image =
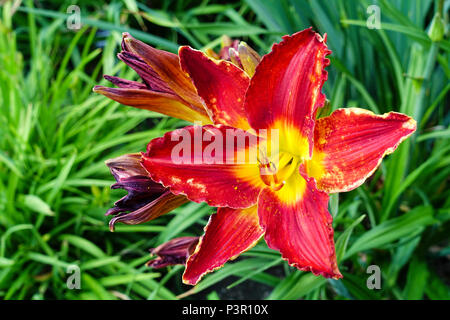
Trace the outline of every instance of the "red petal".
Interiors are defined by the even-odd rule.
[[[179,53],[182,68],[188,73],[196,88],[198,93],[203,99],[212,116],[212,118],[215,124],[223,124],[246,130],[250,128],[246,116],[243,105],[245,93],[249,84],[249,78],[244,71],[240,69],[230,62],[222,60],[218,61],[209,58],[200,51],[194,50],[186,46],[180,48]]]
[[[286,182],[282,189],[278,191],[267,188],[262,191],[258,200],[258,212],[261,226],[265,232],[265,239],[269,247],[281,252],[283,259],[287,260],[289,264],[305,271],[310,271],[317,275],[321,274],[325,277],[342,278],[337,266],[333,237],[332,218],[327,209],[328,195],[316,189],[314,179],[305,179],[295,172]]]
[[[233,259],[245,251],[253,247],[261,237],[263,233],[258,221],[257,207],[255,206],[246,209],[241,209],[219,208],[216,214],[211,215],[208,225],[205,228],[205,234],[200,239],[195,251],[189,258],[186,265],[186,269],[183,275],[183,282],[187,284],[195,285],[205,274],[213,271],[223,266],[228,260]]]
[[[401,142],[414,132],[416,128],[416,122],[411,118],[403,114],[392,112],[382,115],[376,115],[367,110],[355,108],[338,109],[329,116],[317,120],[315,130],[313,159],[307,163],[307,174],[315,178],[319,189],[329,193],[349,191],[361,185],[376,169],[380,164],[384,156],[393,152]]]
[[[265,185],[260,178],[259,169],[256,160],[257,141],[255,136],[248,134],[245,144],[240,145],[233,136],[244,134],[245,131],[221,125],[216,126],[208,125],[203,127],[197,126],[191,126],[166,133],[163,137],[152,140],[147,147],[147,153],[143,155],[143,165],[154,181],[161,183],[165,186],[170,188],[173,193],[186,195],[189,199],[195,202],[206,201],[209,205],[218,207],[247,208],[255,204],[260,190]],[[240,159],[242,160],[240,164],[235,161]],[[234,144],[229,142],[234,140]],[[243,156],[248,158],[239,158]]]
[[[111,88],[100,86],[95,86],[93,90],[94,92],[102,94],[111,99],[125,105],[135,107],[141,109],[145,109],[192,122],[197,121],[201,121],[205,124],[210,122],[209,118],[205,114],[194,109],[184,101],[177,96],[169,93],[157,92],[145,89],[123,88]]]
[[[312,141],[315,117],[317,108],[323,105],[325,97],[321,92],[322,85],[327,78],[327,73],[324,69],[330,62],[324,57],[332,52],[327,49],[324,39],[310,29],[306,29],[291,36],[284,36],[283,41],[273,46],[271,52],[263,57],[256,69],[255,74],[252,78],[246,96],[245,107],[250,125],[255,129],[276,128],[280,129],[280,147],[291,154],[306,158],[310,157],[313,145]],[[306,147],[298,148],[299,142]],[[283,141],[288,141],[287,145],[283,146]]]

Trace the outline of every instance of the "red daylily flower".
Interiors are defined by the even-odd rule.
[[[263,234],[269,247],[281,252],[283,258],[291,265],[324,277],[341,278],[336,259],[333,236],[332,218],[328,211],[328,193],[348,191],[362,184],[376,169],[385,155],[394,151],[399,143],[415,131],[415,121],[408,116],[394,112],[378,116],[369,111],[357,108],[339,109],[329,116],[316,120],[316,112],[326,101],[321,89],[328,73],[323,69],[330,63],[326,57],[330,52],[325,43],[326,39],[309,29],[283,37],[283,41],[273,46],[271,52],[262,58],[252,79],[241,69],[225,61],[215,62],[199,51],[184,46],[179,51],[181,66],[189,75],[212,116],[215,125],[192,126],[166,133],[164,137],[151,140],[141,161],[153,180],[169,188],[174,194],[182,194],[194,202],[205,202],[220,209],[211,218],[194,252],[187,261],[183,281],[189,284],[196,284],[203,275],[221,266],[227,261],[253,246]],[[216,161],[216,156],[204,151],[209,145],[201,145],[203,161],[195,161],[195,146],[192,146],[191,159],[185,163],[174,162],[171,155],[182,133],[188,132],[192,137],[210,135],[208,140],[225,144],[222,138],[229,132],[235,133],[250,128],[255,129],[278,129],[280,139],[278,168],[274,175],[262,175],[263,163],[249,163],[231,164],[229,160],[260,146],[249,143],[240,149],[236,148],[233,154],[223,154],[220,161]]]
[[[359,186],[376,170],[384,156],[394,151],[400,143],[415,131],[415,121],[407,116],[396,112],[380,115],[358,108],[338,109],[329,116],[316,119],[318,109],[324,105],[325,97],[321,90],[328,73],[323,69],[330,63],[326,56],[330,53],[323,38],[309,28],[290,36],[284,36],[261,61],[248,52],[233,61],[234,47],[229,48],[231,61],[217,60],[189,47],[180,47],[179,56],[173,57],[126,36],[124,48],[145,61],[184,103],[185,107],[190,108],[184,93],[189,93],[190,101],[200,101],[210,119],[202,126],[191,126],[166,133],[163,137],[154,139],[148,144],[146,153],[141,155],[141,163],[150,178],[171,192],[195,202],[205,202],[219,209],[210,218],[203,235],[187,261],[183,282],[196,285],[203,275],[216,269],[250,248],[263,236],[270,248],[280,251],[283,258],[291,265],[324,277],[341,278],[336,259],[333,236],[332,218],[327,209],[329,193],[349,191]],[[258,158],[258,163],[229,161],[256,150],[258,154],[264,155],[261,145],[250,138],[244,146],[236,147],[231,153],[217,154],[208,149],[214,143],[226,149],[226,141],[218,138],[248,130],[278,130],[280,143],[276,168],[271,158]],[[197,146],[191,144],[186,163],[174,161],[171,154],[185,132],[192,136],[208,137],[212,144],[200,145],[201,161],[196,158]],[[101,87],[98,91],[124,104],[132,105],[142,92],[137,93],[127,88],[113,94],[110,90],[120,90]],[[189,120],[201,120],[203,112],[190,115]],[[244,66],[243,57],[253,65],[253,72]],[[147,108],[170,115],[171,111],[152,107]],[[138,90],[155,91],[143,77],[146,87]],[[186,79],[191,81],[192,87],[186,84]],[[174,116],[181,117],[182,110]],[[172,64],[163,61],[167,58]]]

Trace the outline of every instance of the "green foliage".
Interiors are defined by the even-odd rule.
[[[283,299],[449,299],[448,242],[450,211],[450,167],[448,90],[450,73],[449,62],[450,43],[447,36],[430,39],[428,35],[435,14],[444,19],[450,1],[421,1],[376,0],[381,12],[381,30],[366,28],[367,8],[373,1],[244,0],[222,4],[218,1],[155,1],[152,8],[133,0],[98,2],[79,0],[83,27],[77,31],[67,30],[66,24],[68,1],[45,8],[34,6],[32,1],[24,1],[18,8],[9,0],[0,9],[0,284],[0,299],[171,299],[196,297],[221,298],[218,289],[241,290],[251,281],[269,289],[260,298]],[[135,74],[114,56],[120,49],[120,33],[124,31],[156,47],[175,52],[180,44],[188,44],[199,49],[218,48],[222,34],[243,39],[263,54],[285,34],[310,27],[328,35],[328,44],[332,51],[329,78],[324,88],[332,109],[348,106],[367,108],[379,113],[399,111],[418,119],[418,131],[386,159],[372,178],[355,191],[332,196],[329,211],[333,213],[337,254],[344,280],[328,280],[288,267],[277,252],[269,250],[263,241],[234,262],[207,276],[194,289],[180,285],[183,268],[179,266],[154,271],[143,266],[149,258],[148,249],[177,236],[200,235],[212,209],[204,205],[188,204],[147,224],[136,226],[118,225],[115,233],[110,233],[104,213],[123,193],[108,189],[113,180],[104,164],[105,160],[126,153],[142,151],[149,140],[184,123],[149,112],[126,107],[91,92],[93,85],[106,83],[101,74],[115,74],[132,80]],[[368,290],[366,267],[372,264],[380,265],[382,273],[382,290]],[[68,290],[66,268],[73,263],[81,267],[82,290]],[[228,285],[223,281],[231,277],[234,282]]]

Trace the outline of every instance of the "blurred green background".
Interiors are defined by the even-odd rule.
[[[447,26],[450,1],[414,0],[332,0],[158,1],[73,1],[2,1],[0,33],[0,299],[383,299],[449,299],[450,269],[449,223],[450,217],[450,112],[448,95],[450,70],[448,34],[431,40],[428,34],[433,17],[439,13]],[[331,195],[330,211],[334,217],[335,237],[338,259],[344,278],[338,281],[313,276],[290,267],[262,241],[234,262],[207,276],[195,288],[181,285],[182,266],[153,270],[143,266],[150,256],[147,250],[177,236],[200,235],[213,209],[201,204],[190,203],[149,223],[136,226],[120,225],[111,233],[104,213],[125,192],[108,188],[114,181],[104,163],[107,159],[126,153],[142,151],[151,139],[186,123],[153,113],[124,106],[92,92],[93,85],[106,83],[103,73],[135,80],[135,73],[116,58],[124,31],[160,49],[176,52],[179,45],[188,44],[198,49],[219,49],[222,34],[244,40],[263,55],[285,35],[310,27],[328,35],[328,45],[332,51],[329,78],[323,89],[333,108],[355,106],[381,113],[399,111],[418,119],[418,131],[392,155],[387,157],[371,179],[353,192]],[[380,266],[382,277],[381,290],[367,289],[367,267],[374,264]],[[67,289],[66,280],[71,274],[66,270],[72,263],[81,267],[81,290]],[[81,30],[67,29],[67,7],[77,5],[81,10]],[[381,19],[381,29],[369,29],[365,22],[375,13],[367,8],[377,4]]]

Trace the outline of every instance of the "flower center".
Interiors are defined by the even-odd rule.
[[[276,191],[281,189],[284,185],[290,176],[298,169],[299,163],[299,158],[290,154],[286,152],[281,152],[275,156],[270,159],[263,155],[258,159],[260,171],[261,178],[266,185],[270,187]]]

